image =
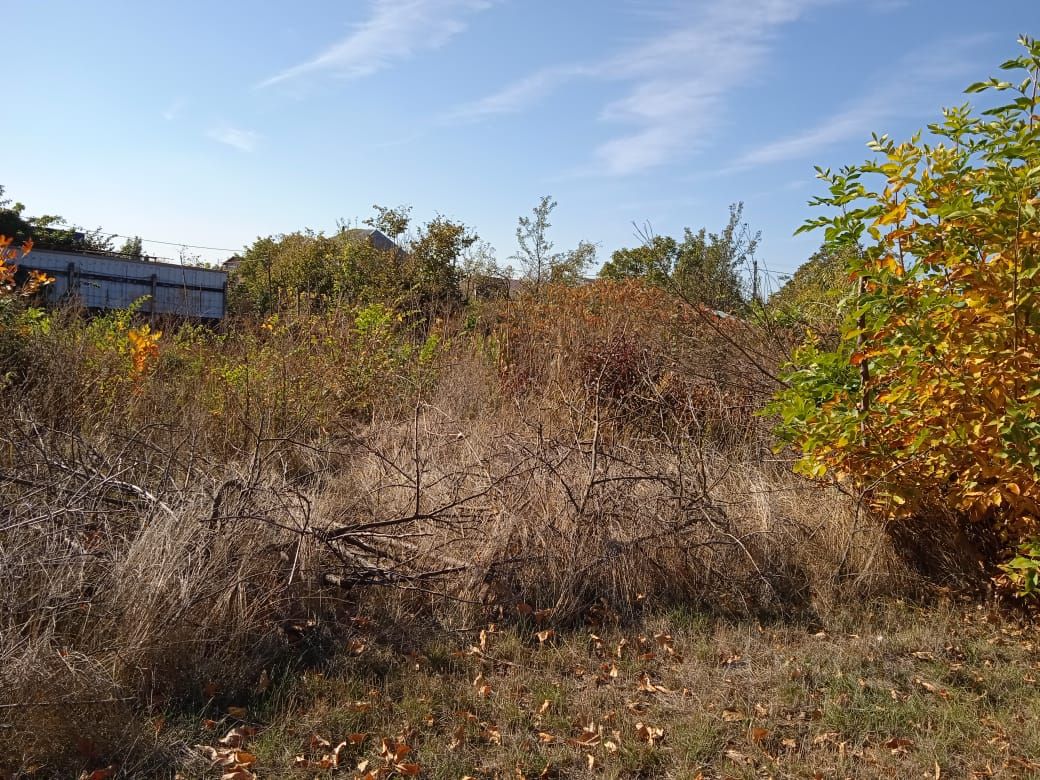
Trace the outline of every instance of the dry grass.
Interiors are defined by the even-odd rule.
[[[739,634],[762,652],[761,698],[770,719],[788,667],[766,653],[765,637],[776,637],[778,655],[828,646],[803,632],[868,599],[921,594],[921,579],[906,568],[880,527],[837,488],[806,483],[769,452],[765,425],[748,408],[760,390],[743,381],[751,333],[729,363],[719,362],[725,344],[658,309],[649,323],[624,318],[641,308],[582,298],[564,297],[546,333],[540,309],[487,334],[446,332],[432,359],[405,334],[366,325],[348,312],[290,319],[267,328],[217,334],[191,329],[169,333],[152,374],[130,381],[119,325],[60,318],[30,334],[3,394],[0,457],[0,771],[61,778],[113,764],[127,777],[211,772],[192,745],[215,740],[199,723],[248,702],[264,731],[255,744],[266,777],[289,772],[302,732],[409,734],[430,777],[452,777],[555,766],[562,777],[577,774],[589,751],[605,776],[691,776],[683,767],[716,765],[718,746],[735,749],[736,724],[712,716],[722,679],[740,680],[737,665],[720,676],[717,654]],[[671,691],[648,694],[648,713],[627,710],[631,684],[644,671]],[[567,745],[577,721],[606,728],[593,752]],[[477,715],[465,728],[465,748],[449,752],[434,736],[456,732],[460,708]],[[662,744],[641,745],[631,729],[659,716],[668,736]],[[672,632],[676,641],[640,661],[638,636]],[[868,747],[889,762],[874,737],[850,733],[843,760]],[[594,683],[622,637],[630,647],[605,685]],[[504,626],[477,655],[464,653],[489,620]],[[817,753],[811,717],[791,754]],[[477,753],[490,722],[500,727],[503,743]],[[588,645],[588,621],[599,621],[603,657]],[[364,698],[379,688],[379,699],[363,713],[341,706]],[[562,743],[531,744],[531,729],[542,726]],[[481,698],[470,683],[480,671],[496,693]],[[360,611],[372,612],[374,634],[358,637]],[[842,638],[856,664],[877,657]],[[781,749],[763,737],[754,761]],[[622,733],[616,754],[604,747],[614,729]],[[530,710],[546,698],[551,706],[535,721]],[[351,640],[366,645],[360,654],[341,654]],[[539,647],[535,630],[557,632]]]
[[[822,624],[726,621],[678,608],[627,626],[593,624],[540,639],[534,624],[443,635],[362,630],[342,657],[293,681],[246,716],[262,730],[248,747],[258,758],[253,768],[261,778],[354,777],[363,761],[371,771],[387,765],[380,755],[381,740],[408,745],[423,777],[454,780],[464,777],[715,778],[1036,777],[1040,725],[1034,704],[1038,691],[1035,641],[1030,628],[967,606],[940,603],[926,609],[888,600],[866,610],[840,611]],[[315,769],[322,756],[353,734],[336,771]],[[231,717],[210,731],[196,729],[189,738],[209,743],[237,721]],[[209,777],[212,771],[202,758],[193,758],[182,767],[186,777]],[[384,604],[370,626],[386,617]]]

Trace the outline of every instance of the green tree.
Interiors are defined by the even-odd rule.
[[[6,235],[20,242],[31,237],[37,248],[76,251],[91,251],[110,252],[113,248],[111,234],[104,233],[100,227],[90,231],[85,230],[68,222],[63,217],[56,215],[24,216],[25,208],[23,204],[4,199],[5,188],[0,185],[0,235]]]
[[[555,284],[577,284],[583,281],[588,270],[595,262],[597,250],[596,244],[586,241],[580,241],[575,249],[553,256],[549,269],[549,281]]]
[[[534,287],[536,291],[541,287],[542,283],[548,280],[553,247],[553,243],[548,239],[548,231],[551,226],[549,217],[558,204],[547,195],[541,198],[538,205],[534,207],[532,217],[521,216],[518,221],[516,236],[518,247],[517,253],[512,257],[519,263],[525,277]]]
[[[400,244],[403,237],[410,225],[412,207],[405,205],[390,207],[374,204],[375,215],[364,220],[363,223],[381,231],[396,243]]]
[[[332,236],[310,230],[258,239],[244,252],[229,293],[231,309],[241,312],[266,313],[289,307],[325,308],[342,302],[362,304],[378,303],[422,312],[428,315],[459,304],[463,298],[459,287],[462,255],[477,239],[476,233],[462,223],[439,215],[417,229],[415,236],[402,247],[386,248],[371,241],[365,232],[351,229],[344,222]],[[387,223],[388,210],[377,207],[378,214],[371,221],[378,230],[407,226],[401,222]],[[407,214],[406,206],[393,210],[400,218]]]
[[[550,216],[558,203],[546,194],[532,210],[532,217],[520,216],[516,232],[518,251],[511,257],[519,263],[525,279],[537,293],[544,284],[551,282],[560,283],[575,283],[581,280],[589,267],[595,261],[596,245],[582,240],[575,249],[563,252],[554,252],[554,245],[547,235],[551,227]]]
[[[137,235],[132,238],[128,238],[117,252],[129,258],[140,260],[143,256],[142,239]]]
[[[748,303],[740,273],[752,260],[760,239],[760,233],[752,233],[743,219],[743,203],[730,205],[728,222],[720,233],[708,232],[704,227],[695,233],[687,227],[684,231],[683,240],[678,243],[671,280],[672,287],[687,300],[730,313],[740,311]]]
[[[831,348],[836,346],[841,325],[846,313],[847,303],[856,290],[856,286],[849,273],[848,266],[851,259],[847,250],[840,250],[823,246],[798,268],[787,282],[768,298],[767,307],[771,320],[785,326],[790,326],[817,334],[823,343]]]
[[[464,253],[478,240],[478,235],[463,223],[438,215],[420,228],[416,237],[409,244],[407,250],[407,263],[413,295],[413,305],[427,312],[446,307],[458,306],[462,298],[460,283],[462,276],[461,260]]]
[[[31,225],[23,215],[25,207],[21,202],[13,202],[9,199],[4,199],[5,188],[0,184],[0,235],[5,236],[20,244],[31,236]]]
[[[599,275],[603,278],[620,281],[626,279],[643,279],[652,284],[666,286],[675,266],[679,251],[679,244],[675,239],[667,236],[652,236],[640,246],[619,249],[612,253],[611,259],[602,266]]]

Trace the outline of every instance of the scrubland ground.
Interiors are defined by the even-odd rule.
[[[419,328],[382,306],[287,314],[218,331],[186,326],[142,333],[124,315],[88,320],[63,314],[24,318],[6,332],[0,449],[0,766],[10,777],[408,777],[906,777],[1031,776],[1038,755],[1035,648],[1028,623],[961,598],[978,574],[969,544],[952,544],[934,517],[909,536],[884,527],[843,484],[805,481],[772,446],[769,421],[757,415],[784,347],[748,323],[687,308],[642,285],[602,285],[557,290]]]
[[[242,723],[259,729],[246,748],[256,760],[250,767],[261,777],[384,776],[381,772],[436,778],[602,777],[722,778],[1031,777],[1040,773],[1040,715],[1034,706],[1040,673],[1032,630],[976,607],[946,603],[922,607],[889,600],[811,624],[722,621],[677,607],[624,626],[598,623],[564,631],[542,629],[532,622],[442,636],[408,633],[385,637],[366,620],[335,662],[274,685],[275,691],[238,719],[215,707],[182,728],[194,729],[180,738],[220,747],[218,738]],[[213,777],[209,762],[196,756],[181,766],[184,777]]]

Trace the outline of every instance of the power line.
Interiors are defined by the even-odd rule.
[[[138,238],[143,242],[153,243],[194,249],[198,249],[214,251],[238,252],[242,249],[236,249],[221,247],[194,245],[182,242],[173,242],[147,238],[139,236],[135,236],[113,233],[101,233],[100,235],[116,238],[132,239]]]

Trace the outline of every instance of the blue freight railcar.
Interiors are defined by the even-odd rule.
[[[226,314],[227,272],[223,270],[134,259],[118,255],[35,249],[17,262],[21,274],[35,269],[53,277],[54,282],[40,291],[45,303],[55,305],[68,300],[91,310],[109,310],[125,308],[142,298],[146,298],[139,310],[144,313],[210,320],[221,320]]]

